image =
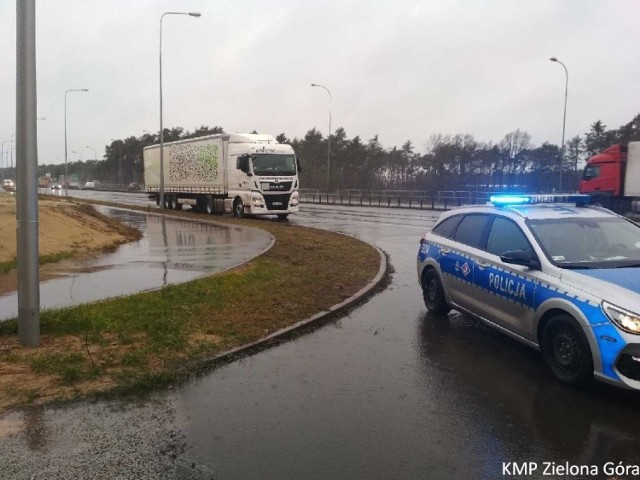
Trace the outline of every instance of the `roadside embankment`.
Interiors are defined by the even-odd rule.
[[[142,392],[173,382],[202,368],[223,353],[244,345],[251,345],[266,337],[273,342],[273,334],[324,312],[345,301],[380,277],[381,263],[386,264],[377,250],[364,242],[339,234],[280,222],[216,217],[186,212],[165,212],[170,215],[234,225],[242,224],[267,230],[276,240],[271,250],[239,267],[220,274],[150,292],[59,310],[41,312],[41,347],[34,349],[18,346],[16,320],[0,323],[0,410],[28,403],[41,403],[90,395],[120,392]]]

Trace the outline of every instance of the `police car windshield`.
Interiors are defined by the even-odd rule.
[[[615,217],[609,218],[577,218],[540,219],[532,219],[527,222],[550,261],[562,268],[605,268],[628,267],[640,265],[640,227],[633,223],[624,219]]]
[[[290,176],[296,174],[296,164],[294,155],[286,154],[254,154],[252,158],[254,173],[260,176],[279,176],[277,175]]]

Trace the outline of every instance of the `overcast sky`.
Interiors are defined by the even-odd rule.
[[[164,127],[180,126],[191,130],[200,125],[220,125],[228,132],[286,133],[288,137],[301,137],[315,126],[325,135],[328,130],[329,94],[310,83],[324,84],[332,92],[332,128],[345,127],[349,139],[357,135],[366,141],[377,134],[386,149],[411,140],[419,152],[432,133],[467,133],[484,142],[497,142],[517,127],[530,133],[536,146],[546,141],[561,143],[565,74],[562,66],[548,59],[556,55],[570,70],[566,138],[585,133],[598,118],[611,128],[617,128],[640,112],[640,60],[640,1],[585,1],[508,0],[499,1],[309,0],[41,0],[37,2],[38,115],[47,119],[39,122],[39,163],[64,163],[64,98],[67,89],[88,88],[88,93],[68,93],[67,105],[69,161],[93,158],[92,146],[100,159],[110,140],[159,130],[159,24],[163,11],[198,11],[203,17],[165,16],[163,34]],[[0,0],[0,105],[0,141],[9,140],[15,129],[15,83],[16,1]]]

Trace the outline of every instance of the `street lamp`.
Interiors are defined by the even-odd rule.
[[[69,184],[68,175],[68,166],[67,168],[68,160],[67,133],[67,94],[70,92],[88,92],[88,89],[70,89],[65,91],[65,113],[64,117],[65,127],[65,167],[64,174],[65,190],[68,195],[68,188]]]
[[[2,166],[2,181],[4,181],[5,171],[4,150],[5,152],[4,145],[7,143],[11,143],[11,140],[7,140],[5,141],[0,141],[2,145],[1,149],[0,158],[2,163],[1,168]]]
[[[163,20],[165,15],[186,15],[198,18],[202,15],[198,12],[166,12],[161,15],[160,24],[159,58],[159,91],[160,113],[160,177],[159,196],[160,208],[164,208],[164,167],[163,148],[164,144],[163,137],[163,99],[162,76],[162,30]]]
[[[559,191],[562,191],[563,165],[564,167],[564,143],[565,135],[566,113],[567,104],[568,88],[568,71],[564,63],[559,60],[555,57],[551,57],[550,61],[558,63],[562,65],[565,71],[566,76],[565,89],[565,99],[564,106],[563,125],[562,136],[561,153],[560,166],[559,183]]]
[[[97,161],[97,153],[96,149],[90,146],[85,146],[84,148],[88,149],[93,150],[94,154],[94,161],[98,162]]]
[[[122,185],[122,171],[121,167],[122,159],[122,143],[124,143],[120,140],[112,139],[111,138],[112,144],[117,142],[118,146],[118,152],[119,150],[118,159],[118,170],[117,179],[118,185]]]
[[[331,146],[331,108],[332,98],[331,93],[328,88],[322,85],[313,83],[310,85],[313,87],[319,87],[325,89],[329,95],[329,124],[328,145],[328,149],[327,172],[327,193],[329,193],[330,183],[330,168]]]
[[[95,181],[97,178],[97,153],[96,149],[90,146],[85,146],[84,148],[88,149],[93,150],[94,154],[94,176],[93,180]]]

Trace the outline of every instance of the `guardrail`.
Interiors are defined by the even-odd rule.
[[[485,204],[490,194],[486,192],[456,191],[445,191],[431,192],[408,190],[368,190],[350,189],[330,193],[322,192],[316,189],[300,189],[300,202],[320,204],[386,207],[443,210],[463,205]]]

